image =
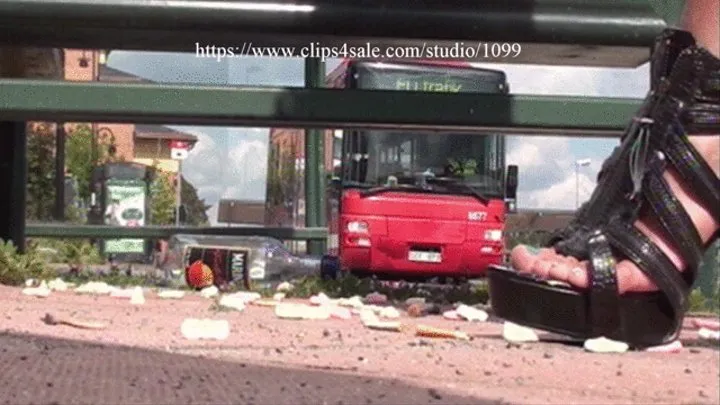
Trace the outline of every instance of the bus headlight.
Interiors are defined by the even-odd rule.
[[[489,241],[493,241],[497,242],[502,241],[503,236],[501,230],[486,230],[484,234],[484,236],[485,240]]]
[[[349,232],[358,233],[367,233],[369,228],[367,223],[363,221],[350,221],[347,225],[347,229]]]

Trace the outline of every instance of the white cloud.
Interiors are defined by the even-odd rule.
[[[508,164],[518,164],[519,170],[518,205],[522,208],[543,209],[574,209],[576,202],[576,190],[579,189],[580,203],[587,201],[595,186],[595,180],[603,161],[617,144],[617,140],[587,139],[560,137],[529,137],[516,136],[508,138],[506,160]],[[550,95],[642,98],[649,85],[647,65],[634,69],[613,69],[483,64],[477,66],[506,71],[512,94]],[[575,174],[575,160],[591,158],[591,166],[581,168],[578,183]]]
[[[529,208],[570,209],[574,208],[576,185],[574,163],[577,159],[591,158],[592,164],[581,169],[580,182],[581,201],[586,199],[594,186],[594,180],[602,162],[609,154],[618,141],[557,137],[508,137],[507,162],[520,165],[519,206]],[[263,200],[265,195],[265,174],[267,166],[267,129],[247,128],[223,128],[193,127],[180,129],[197,135],[199,141],[184,165],[186,176],[198,189],[201,197],[214,206],[209,212],[211,220],[215,224],[217,210],[216,205],[220,198]],[[186,82],[228,84],[247,83],[255,85],[294,86],[302,84],[302,60],[255,59],[243,58],[223,63],[201,60],[189,55],[149,52],[117,52],[111,54],[110,63],[113,67],[161,82]],[[649,85],[647,65],[634,69],[573,68],[567,67],[528,65],[482,64],[478,66],[506,71],[512,94],[620,97],[642,98]],[[338,61],[330,61],[328,71],[335,67]]]
[[[260,128],[175,127],[179,130],[197,136],[198,141],[183,165],[183,172],[186,177],[198,190],[199,197],[205,199],[208,204],[212,205],[207,214],[211,224],[216,225],[219,199],[265,200],[268,147],[268,130]]]

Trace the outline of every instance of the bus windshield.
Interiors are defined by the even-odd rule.
[[[395,185],[407,185],[422,186],[452,183],[463,187],[441,187],[443,193],[459,193],[463,189],[491,198],[503,198],[503,165],[502,146],[498,135],[460,134],[419,133],[384,131],[367,131],[347,134],[343,140],[343,180],[350,184],[362,185],[366,187],[391,187]]]

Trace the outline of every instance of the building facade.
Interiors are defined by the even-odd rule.
[[[179,169],[179,162],[170,158],[170,141],[183,141],[189,143],[191,147],[197,142],[197,136],[177,131],[161,125],[149,125],[126,123],[89,123],[96,137],[111,137],[116,150],[116,157],[121,160],[134,162],[156,167],[166,172],[177,173]],[[64,49],[63,55],[64,69],[64,79],[70,81],[94,81],[124,83],[153,83],[149,80],[106,66],[107,52],[100,50]],[[67,123],[66,128],[67,133],[71,135],[73,128],[79,123]]]

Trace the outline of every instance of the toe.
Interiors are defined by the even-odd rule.
[[[549,270],[548,278],[559,281],[565,282],[569,282],[570,274],[571,270],[576,266],[567,260],[563,260],[551,266]]]
[[[534,265],[531,271],[533,273],[540,277],[545,278],[550,278],[550,271],[552,267],[557,265],[556,261],[546,260],[537,260]]]
[[[568,275],[566,281],[572,285],[580,288],[584,288],[588,286],[589,280],[587,270],[587,266],[583,264],[584,265],[577,265],[569,269]]]
[[[538,259],[537,251],[530,247],[523,245],[519,245],[512,249],[510,256],[510,261],[513,268],[520,272],[526,273],[531,271],[535,263]]]

